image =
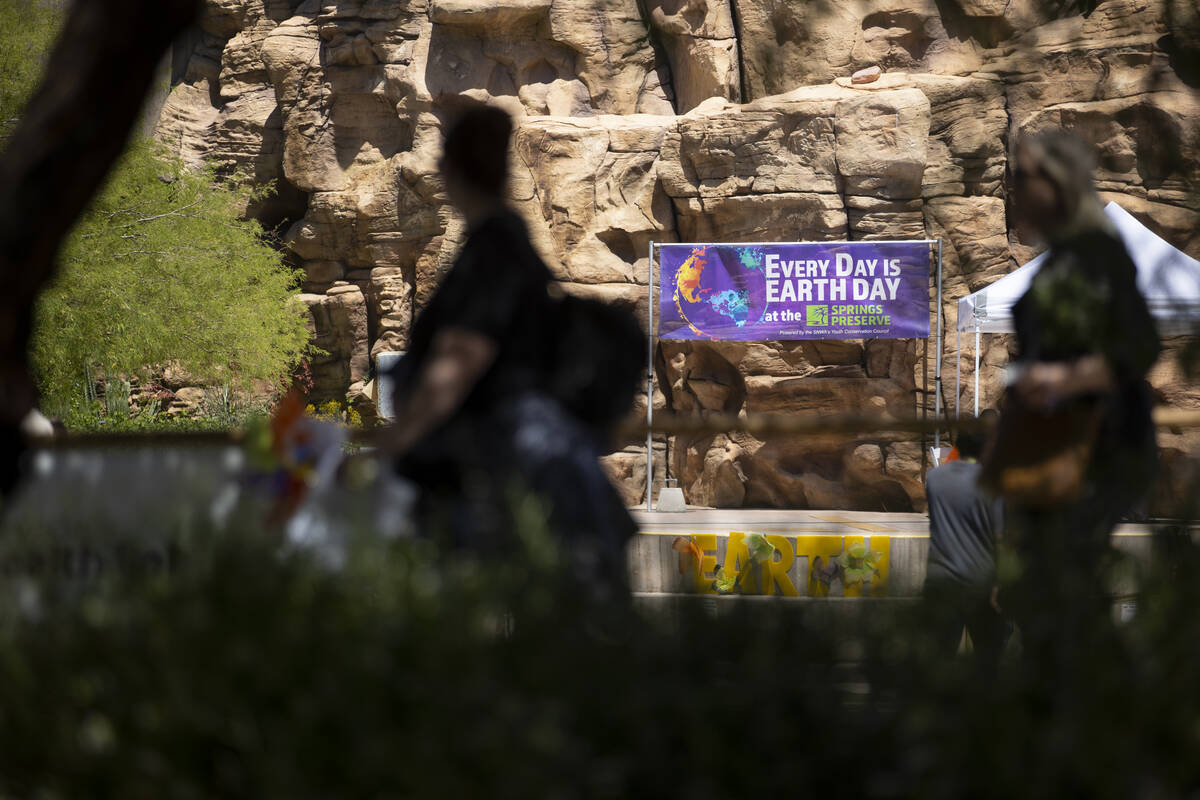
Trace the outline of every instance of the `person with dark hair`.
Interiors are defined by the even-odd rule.
[[[480,106],[462,115],[448,130],[440,166],[447,196],[465,219],[468,237],[454,264],[412,328],[409,349],[396,370],[395,417],[384,448],[395,455],[398,472],[419,486],[418,525],[426,534],[447,539],[454,546],[489,555],[513,552],[519,525],[538,524],[518,513],[533,497],[578,579],[603,592],[626,586],[624,546],[637,527],[598,463],[599,445],[595,432],[566,410],[550,392],[559,353],[554,343],[562,332],[562,299],[550,271],[533,249],[524,223],[506,204],[508,146],[513,124],[505,111]]]
[[[1097,636],[1111,626],[1101,564],[1110,547],[1110,535],[1119,520],[1148,490],[1156,465],[1156,448],[1147,375],[1161,348],[1154,323],[1138,286],[1136,267],[1104,212],[1091,178],[1093,159],[1086,144],[1058,130],[1020,137],[1012,153],[1012,201],[1020,222],[1049,244],[1048,257],[1012,310],[1018,350],[996,440],[984,458],[989,485],[1006,496],[1008,519],[1005,535],[1018,559],[1019,577],[1003,594],[1003,604],[1019,624],[1026,647],[1060,668],[1089,657]]]
[[[929,546],[924,593],[933,622],[935,644],[941,652],[956,652],[965,625],[978,657],[992,664],[996,664],[1007,638],[1009,626],[993,604],[993,589],[996,583],[995,549],[997,537],[1003,526],[1003,506],[1000,500],[985,493],[978,485],[981,467],[978,461],[983,449],[984,435],[973,431],[961,431],[955,444],[960,458],[930,470],[926,479],[926,491],[929,513]],[[989,408],[979,418],[986,424],[992,424],[997,413]]]

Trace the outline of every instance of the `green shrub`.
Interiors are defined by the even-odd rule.
[[[52,4],[35,0],[0,0],[0,144],[10,134],[26,103],[38,84],[45,67],[45,57],[61,23],[61,11]]]
[[[86,383],[99,373],[113,386],[132,374],[147,375],[149,367],[175,362],[199,381],[244,387],[254,380],[278,381],[286,377],[310,343],[303,308],[295,298],[296,275],[283,265],[281,253],[265,241],[257,222],[237,219],[248,192],[235,184],[218,183],[211,172],[194,173],[157,153],[154,146],[145,142],[132,145],[103,191],[70,236],[62,254],[60,274],[39,301],[33,345],[34,364],[50,411],[60,415],[86,398]]]
[[[75,410],[90,415],[96,377],[103,379],[110,390],[104,394],[109,417],[120,415],[131,375],[146,375],[152,367],[175,363],[201,383],[247,386],[254,381],[278,381],[286,377],[310,347],[304,309],[296,299],[299,273],[284,264],[281,248],[272,245],[257,222],[242,218],[249,203],[272,187],[253,188],[238,176],[219,181],[213,169],[191,170],[147,139],[133,141],[63,245],[55,283],[39,297],[31,349],[33,365],[48,413],[65,418]],[[19,118],[43,71],[47,52],[63,20],[64,4],[55,0],[0,0],[0,143]]]

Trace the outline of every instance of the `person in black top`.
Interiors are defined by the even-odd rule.
[[[1156,450],[1147,373],[1159,354],[1159,339],[1147,305],[1138,288],[1136,267],[1105,215],[1091,180],[1092,158],[1082,141],[1055,130],[1020,138],[1013,155],[1013,204],[1021,219],[1050,244],[1048,257],[1013,310],[1018,353],[1010,392],[1014,400],[1037,413],[1066,412],[1098,418],[1094,448],[1086,467],[1082,493],[1077,499],[1042,509],[1008,503],[1006,536],[1018,557],[1021,577],[1002,597],[1002,605],[1017,618],[1026,645],[1049,651],[1067,649],[1084,658],[1089,645],[1072,637],[1103,628],[1109,614],[1101,573],[1113,528],[1147,491],[1155,472]]]
[[[492,555],[511,551],[517,531],[516,508],[531,496],[545,508],[548,526],[561,545],[577,579],[604,590],[626,586],[624,546],[637,527],[599,465],[597,438],[548,393],[547,384],[556,367],[554,342],[561,323],[555,280],[532,246],[524,223],[505,203],[511,118],[498,108],[479,107],[467,112],[448,130],[440,166],[448,197],[466,219],[467,240],[451,269],[412,328],[409,350],[396,369],[395,421],[386,440],[400,473],[421,488],[418,525],[426,534],[449,538],[453,545]]]
[[[965,625],[969,633],[976,653],[986,663],[996,665],[1007,638],[1008,625],[993,604],[992,593],[996,581],[995,558],[996,539],[1003,527],[1003,503],[999,498],[988,496],[978,485],[981,467],[978,462],[983,446],[983,434],[965,431],[960,433],[956,445],[960,457],[930,471],[926,478],[926,494],[929,510],[929,548],[923,593],[929,607],[936,645],[941,653],[955,654]],[[985,421],[995,416],[996,411],[988,409],[981,416]]]

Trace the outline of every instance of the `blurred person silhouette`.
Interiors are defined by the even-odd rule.
[[[1012,154],[1012,202],[1017,217],[1050,245],[1048,257],[1012,310],[1018,347],[997,431],[985,453],[984,482],[1007,499],[1005,538],[1016,558],[1010,571],[1001,559],[1001,576],[1017,574],[1001,594],[1002,604],[1018,623],[1026,649],[1057,658],[1060,669],[1074,657],[1088,658],[1089,640],[1112,627],[1102,573],[1112,531],[1120,519],[1148,490],[1157,465],[1150,390],[1145,378],[1161,349],[1155,326],[1136,281],[1136,268],[1120,238],[1106,218],[1092,181],[1092,155],[1083,141],[1057,130],[1020,137]]]
[[[978,461],[983,449],[985,436],[983,432],[961,431],[955,444],[958,458],[929,471],[926,481],[929,521],[929,548],[923,593],[932,622],[934,641],[939,653],[953,654],[957,651],[964,627],[968,630],[977,658],[991,665],[998,664],[1010,627],[994,604],[993,591],[996,581],[995,554],[996,540],[1003,527],[1003,501],[978,486],[981,467]],[[994,425],[997,412],[988,408],[979,417],[986,426]]]
[[[522,532],[519,509],[536,503],[572,570],[572,577],[607,595],[624,596],[627,584],[624,545],[637,529],[624,504],[597,462],[606,425],[631,407],[634,388],[644,370],[640,354],[644,336],[629,314],[563,295],[546,265],[534,250],[524,223],[506,204],[509,141],[514,127],[508,114],[494,107],[476,106],[462,113],[446,132],[440,168],[448,198],[466,220],[467,238],[451,269],[413,325],[408,352],[395,369],[395,417],[384,448],[394,454],[397,471],[419,487],[418,530],[483,555],[512,553]]]

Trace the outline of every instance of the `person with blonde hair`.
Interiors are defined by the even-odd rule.
[[[1006,537],[1022,576],[1002,596],[1002,605],[1016,616],[1025,643],[1051,649],[1100,624],[1109,611],[1101,574],[1112,530],[1146,493],[1155,472],[1156,452],[1149,386],[1144,379],[1160,352],[1158,334],[1137,283],[1136,266],[1106,216],[1092,181],[1093,156],[1081,140],[1057,130],[1019,137],[1012,152],[1012,205],[1019,222],[1048,245],[1048,256],[1012,312],[1018,349],[997,435],[984,455],[986,481],[1007,500]]]

